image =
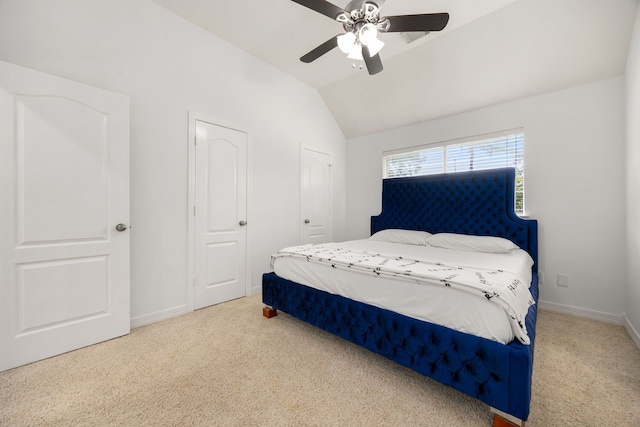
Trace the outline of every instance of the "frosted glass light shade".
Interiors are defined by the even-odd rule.
[[[348,32],[337,37],[338,46],[342,52],[346,54],[350,53],[353,47],[356,40],[355,34]]]
[[[368,45],[370,41],[377,39],[377,28],[372,23],[368,23],[363,25],[359,32],[359,38],[363,45]]]
[[[362,46],[358,43],[357,43],[353,45],[353,46],[347,57],[350,59],[357,60],[363,60],[362,51]]]
[[[378,39],[374,39],[370,41],[369,41],[367,45],[368,48],[371,56],[374,56],[379,53],[379,52],[382,48],[384,46],[384,42],[383,42]]]
[[[374,24],[369,23],[361,27],[359,34],[359,38],[363,45],[367,46],[369,50],[371,56],[376,55],[381,50],[385,43],[381,41],[377,38],[378,31]]]

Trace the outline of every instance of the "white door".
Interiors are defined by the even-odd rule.
[[[195,250],[195,282],[194,305],[195,309],[246,296],[246,271],[247,153],[247,133],[198,120],[196,124],[195,175]]]
[[[116,231],[117,224],[129,225],[129,102],[127,97],[0,61],[0,301],[0,371],[126,334],[130,328],[129,263],[129,230]]]
[[[302,244],[310,244],[325,243],[331,241],[331,158],[329,154],[305,148],[301,150],[301,188]]]

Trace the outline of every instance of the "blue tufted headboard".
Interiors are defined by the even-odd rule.
[[[433,233],[443,232],[504,237],[512,241],[530,254],[534,261],[534,269],[537,273],[538,259],[537,221],[518,217],[514,210],[515,169],[510,168],[387,179],[383,180],[382,203],[382,211],[380,215],[371,217],[371,233],[391,228],[427,231]]]

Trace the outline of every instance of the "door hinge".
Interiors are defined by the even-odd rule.
[[[194,206],[193,209],[193,214],[195,217],[196,213],[196,206]]]
[[[196,287],[197,285],[197,277],[193,277],[193,286]]]

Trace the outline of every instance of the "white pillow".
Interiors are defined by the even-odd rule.
[[[507,253],[514,249],[519,248],[513,242],[505,238],[490,236],[479,236],[448,233],[439,233],[431,236],[427,241],[427,244],[434,247],[470,251],[494,253]]]
[[[397,229],[386,229],[376,232],[368,240],[394,243],[398,243],[414,245],[427,246],[427,239],[433,235],[425,231]]]

